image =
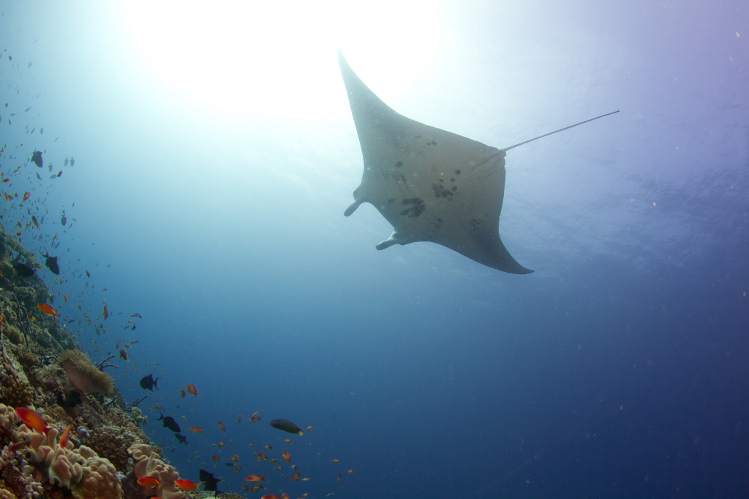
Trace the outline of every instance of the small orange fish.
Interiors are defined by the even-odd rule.
[[[4,196],[7,202],[8,201],[13,200],[13,196],[7,193],[5,193]]]
[[[278,461],[278,459],[276,458],[272,458],[271,460],[270,458],[270,463],[277,463]]]
[[[250,482],[262,482],[266,481],[265,476],[261,476],[256,474],[252,474],[245,477],[245,481]]]
[[[262,495],[261,499],[280,499],[282,498],[274,494],[268,494],[263,496]]]
[[[299,480],[301,476],[301,472],[297,472],[292,476],[291,481],[295,481]]]
[[[223,448],[225,445],[226,444],[222,441],[221,441],[216,444],[216,445],[221,448]]]
[[[221,431],[225,431],[225,425],[219,420],[217,423]]]
[[[286,445],[291,445],[292,443],[293,442],[289,439],[284,439],[284,443],[288,444]]]
[[[64,303],[67,304],[68,298],[67,294],[63,293],[63,295]]]
[[[338,474],[337,483],[341,483],[340,482],[342,478],[342,475],[340,473]]]
[[[196,426],[191,426],[193,427],[189,427],[189,431],[196,434],[202,434],[203,432],[203,431],[200,427]]]
[[[186,394],[184,388],[181,388],[180,391],[180,398],[184,398]]]
[[[276,466],[273,468],[277,471],[281,471],[282,470],[282,466]]]
[[[235,463],[240,461],[241,457],[238,455],[232,455],[230,459],[231,461],[235,462]]]
[[[2,181],[4,183],[6,183],[10,181],[10,179],[8,178],[3,178]]]
[[[8,449],[11,453],[15,452],[22,447],[26,446],[30,443],[30,439],[29,437],[25,437],[22,441],[12,444],[7,447]]]
[[[351,475],[355,474],[356,470],[354,469],[350,469],[346,472]]]
[[[177,479],[174,481],[174,485],[179,488],[186,491],[190,491],[194,489],[205,482],[200,482],[196,483],[189,480],[183,479]]]
[[[333,459],[329,462],[334,463],[340,463],[340,459]]]
[[[23,201],[29,200],[28,199],[30,196],[30,192],[25,192],[22,199],[23,199]]]
[[[143,477],[137,480],[137,483],[142,486],[153,488],[154,487],[161,487],[161,483],[160,482],[157,478],[149,476],[145,477]]]
[[[45,303],[40,303],[42,304],[38,304],[38,308],[43,312],[54,317],[55,319],[59,317],[59,314],[49,305]]]
[[[46,421],[38,413],[31,409],[24,407],[15,408],[15,411],[27,427],[43,433],[47,435],[50,429],[47,425]]]
[[[260,461],[267,460],[268,458],[266,454],[258,452],[256,455],[257,455],[257,460]]]
[[[290,463],[291,457],[290,453],[286,450],[284,449],[282,456],[285,462]]]
[[[62,434],[60,441],[60,447],[65,448],[68,442],[71,428],[72,428],[72,423],[67,426],[67,427]]]
[[[313,429],[313,426],[311,425],[307,427],[306,430],[308,432]]]
[[[215,462],[219,462],[220,460],[220,456],[216,455],[212,455],[214,456],[211,456],[211,459]]]
[[[195,385],[191,384],[188,384],[187,387],[188,392],[197,398],[198,392],[196,388]]]

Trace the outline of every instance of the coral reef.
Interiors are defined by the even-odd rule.
[[[129,454],[131,455],[135,463],[133,471],[134,478],[136,481],[141,478],[149,476],[157,478],[163,484],[160,491],[161,495],[164,499],[181,499],[185,497],[174,485],[174,480],[180,477],[175,468],[165,463],[157,453],[152,451],[150,445],[140,444],[135,444],[128,449]],[[141,486],[141,492],[147,497],[153,497],[157,495],[159,491]]]
[[[74,386],[82,393],[96,393],[111,394],[114,390],[114,382],[108,374],[100,370],[91,362],[86,354],[79,350],[75,349],[73,350],[67,350],[60,355],[59,360],[59,364],[67,374]]]
[[[107,499],[112,498],[143,499],[156,495],[157,491],[139,486],[136,481],[139,476],[158,476],[164,483],[162,497],[169,499],[187,497],[174,489],[173,480],[179,476],[176,470],[150,449],[150,441],[139,425],[148,419],[136,408],[127,408],[112,379],[93,364],[61,322],[38,312],[36,304],[47,302],[50,290],[37,275],[22,275],[16,270],[20,258],[30,266],[39,267],[34,255],[23,248],[0,226],[0,499],[20,498],[37,499]],[[18,407],[31,407],[43,417],[50,429],[46,435],[27,427],[14,411]],[[72,423],[72,427],[67,445],[60,446],[60,432]]]

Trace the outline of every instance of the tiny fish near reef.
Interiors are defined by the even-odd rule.
[[[180,427],[176,421],[170,416],[164,417],[162,413],[159,413],[160,417],[156,419],[159,421],[163,420],[162,425],[175,433],[180,433],[181,431]]]
[[[50,430],[42,416],[33,410],[25,407],[20,407],[15,409],[15,411],[27,427],[43,433],[46,435]]]
[[[43,163],[42,152],[40,151],[35,150],[32,155],[31,160],[36,166],[40,168],[43,167]]]
[[[207,471],[202,468],[199,473],[200,480],[205,483],[204,491],[213,491],[217,492],[217,486],[218,482],[222,481],[222,480],[214,478],[214,474]]]
[[[54,308],[49,305],[45,303],[40,303],[42,304],[38,304],[38,308],[43,312],[46,314],[50,315],[55,318],[55,319],[59,317],[59,315]]]
[[[40,255],[46,259],[45,263],[46,267],[54,274],[59,275],[60,271],[59,266],[57,262],[57,257],[52,257],[46,252]]]
[[[140,385],[143,389],[147,389],[153,391],[154,386],[158,391],[157,381],[161,378],[159,377],[154,379],[151,373],[148,375],[143,377],[140,381]]]
[[[288,420],[284,419],[271,420],[270,425],[273,427],[289,433],[294,433],[299,435],[303,435],[304,433],[299,427],[292,422]]]

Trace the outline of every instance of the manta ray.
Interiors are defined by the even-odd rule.
[[[538,139],[617,112],[608,113],[501,149],[415,121],[397,113],[376,96],[353,71],[339,50],[339,62],[363,156],[363,173],[361,183],[353,192],[354,201],[343,213],[348,217],[364,202],[371,203],[394,228],[390,237],[375,246],[380,251],[396,244],[404,245],[420,241],[434,242],[451,249],[481,264],[507,273],[524,274],[534,272],[518,263],[503,244],[499,234],[499,222],[505,187],[505,157],[508,150]]]

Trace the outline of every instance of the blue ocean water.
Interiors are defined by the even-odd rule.
[[[10,232],[19,221],[25,246],[60,256],[61,278],[44,273],[62,315],[95,361],[128,346],[129,360],[110,370],[128,402],[147,394],[137,383],[148,372],[160,377],[158,390],[143,402],[147,432],[185,478],[197,481],[201,467],[221,476],[220,490],[241,493],[247,473],[268,475],[267,491],[341,497],[745,497],[749,492],[748,364],[749,342],[749,4],[742,2],[495,2],[263,4],[255,3],[0,3],[0,134],[3,193],[30,193],[29,201],[4,201],[2,223]],[[536,272],[518,277],[492,270],[439,246],[424,243],[374,250],[393,229],[369,204],[344,219],[362,171],[360,148],[337,63],[339,46],[358,75],[391,107],[409,117],[501,148],[617,108],[621,113],[509,151],[501,235],[514,258]],[[294,481],[251,455],[268,443],[274,458],[286,447],[307,481]],[[182,446],[156,419],[159,409],[179,422],[190,443]],[[269,420],[284,417],[311,431],[298,438],[269,427]],[[29,162],[34,150],[44,151],[44,168]],[[239,455],[241,473],[223,465]],[[178,396],[189,382],[199,395]],[[261,422],[247,421],[258,410]]]

